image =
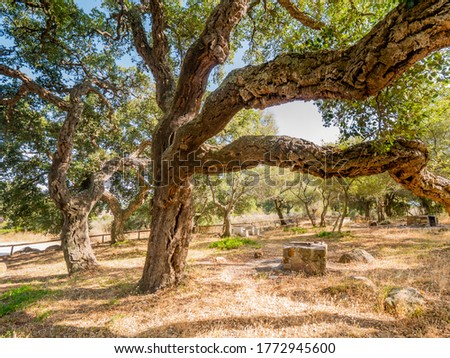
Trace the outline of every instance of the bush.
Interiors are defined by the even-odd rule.
[[[303,228],[295,227],[292,228],[286,227],[282,229],[284,230],[282,231],[287,232],[291,232],[295,234],[302,234],[307,233],[307,229]]]
[[[250,246],[255,248],[259,248],[260,246],[261,245],[254,240],[237,237],[226,237],[221,240],[214,242],[209,245],[209,248],[216,248],[220,250],[229,250],[236,249],[242,246]]]

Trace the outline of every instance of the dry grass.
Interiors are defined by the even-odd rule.
[[[33,254],[13,256],[5,261],[8,267],[7,276],[0,279],[0,295],[6,291],[26,285],[49,293],[17,311],[0,317],[0,336],[35,337],[450,337],[450,272],[450,231],[398,228],[352,229],[352,236],[336,239],[325,239],[329,246],[328,273],[322,277],[306,277],[301,274],[280,273],[271,269],[279,262],[283,244],[302,236],[302,240],[317,240],[312,229],[302,235],[294,235],[278,230],[266,233],[258,240],[262,246],[263,258],[254,259],[254,249],[246,247],[224,252],[208,248],[209,243],[217,239],[205,236],[196,236],[191,245],[185,281],[178,287],[151,295],[135,294],[135,284],[139,279],[144,261],[146,243],[142,240],[116,247],[101,244],[94,249],[103,268],[98,272],[67,277],[61,252]],[[426,309],[412,317],[395,317],[383,311],[381,303],[387,289],[393,286],[411,286],[421,290],[427,301]],[[376,257],[373,264],[338,264],[338,257],[350,248],[364,248]],[[351,275],[367,276],[379,287],[376,293],[345,287],[344,278]],[[339,290],[326,290],[337,286]]]

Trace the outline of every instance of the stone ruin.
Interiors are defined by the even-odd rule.
[[[282,266],[284,270],[287,270],[304,272],[308,275],[323,275],[326,271],[326,265],[327,245],[323,242],[292,242],[289,244],[284,246],[283,251],[283,259]]]
[[[408,216],[407,219],[407,226],[428,226],[433,227],[438,226],[438,220],[436,216],[432,215],[424,215],[420,216]]]

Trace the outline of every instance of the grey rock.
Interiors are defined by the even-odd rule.
[[[357,262],[370,263],[374,261],[375,260],[373,256],[366,251],[361,249],[354,249],[353,251],[347,252],[342,255],[338,261],[340,263],[346,263]]]
[[[54,245],[47,247],[45,250],[45,252],[54,251],[58,251],[62,250],[62,249],[61,245]]]
[[[421,293],[417,289],[410,287],[405,288],[401,288],[397,287],[392,289],[388,292],[387,296],[384,301],[385,310],[398,315],[409,315],[414,313],[422,309],[425,304],[425,299]]]
[[[25,248],[17,252],[20,253],[29,253],[40,252],[40,250],[35,248],[27,247],[25,247]]]

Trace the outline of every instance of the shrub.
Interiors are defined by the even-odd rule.
[[[220,250],[229,250],[236,249],[242,246],[250,246],[255,248],[259,248],[260,246],[261,245],[254,240],[244,238],[236,237],[226,237],[221,240],[214,242],[209,245],[209,248],[216,248]]]

